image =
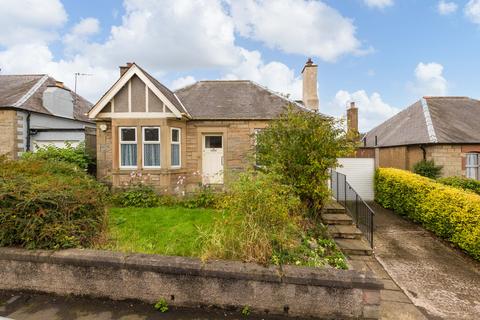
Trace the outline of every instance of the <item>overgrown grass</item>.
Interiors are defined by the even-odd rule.
[[[102,248],[118,251],[168,255],[189,256],[200,256],[202,247],[201,241],[199,241],[200,232],[208,232],[212,227],[216,220],[222,216],[219,211],[211,209],[191,209],[180,207],[167,207],[163,206],[154,208],[111,208],[109,214],[109,223],[108,238]]]

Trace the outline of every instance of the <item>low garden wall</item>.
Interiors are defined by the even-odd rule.
[[[380,301],[380,290],[384,285],[370,273],[363,273],[352,270],[322,269],[289,266],[277,267],[264,267],[254,264],[230,261],[219,261],[203,263],[199,259],[138,254],[125,254],[117,252],[73,249],[57,251],[40,250],[36,251],[12,248],[0,248],[0,290],[30,290],[64,295],[71,294],[104,297],[117,300],[128,299],[136,299],[155,304],[160,299],[165,299],[169,305],[187,307],[210,306],[241,309],[245,306],[258,313],[283,314],[291,316],[325,318],[352,318],[377,319]]]

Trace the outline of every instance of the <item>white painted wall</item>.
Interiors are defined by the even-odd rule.
[[[362,198],[366,201],[370,201],[374,200],[374,184],[375,162],[375,158],[339,158],[338,161],[340,166],[336,168],[336,171],[340,173],[345,174],[349,183]]]

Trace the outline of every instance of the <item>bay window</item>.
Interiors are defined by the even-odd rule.
[[[469,178],[473,179],[480,180],[480,174],[479,176],[480,171],[479,164],[479,153],[467,153],[466,158],[466,177]]]
[[[161,153],[160,148],[161,147],[160,142],[160,127],[143,127],[143,168],[160,168],[161,165],[160,158]]]
[[[171,128],[171,167],[177,168],[181,166],[181,130],[178,128]]]
[[[137,168],[137,129],[134,127],[119,127],[120,139],[120,168],[133,169]]]

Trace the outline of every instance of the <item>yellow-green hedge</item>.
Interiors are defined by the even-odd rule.
[[[376,171],[375,182],[375,193],[376,201],[385,208],[393,209],[396,213],[407,216],[417,222],[421,223],[425,228],[450,241],[460,248],[464,250],[476,259],[480,261],[480,196],[473,193],[441,184],[429,179],[407,171],[390,168],[381,168]]]

